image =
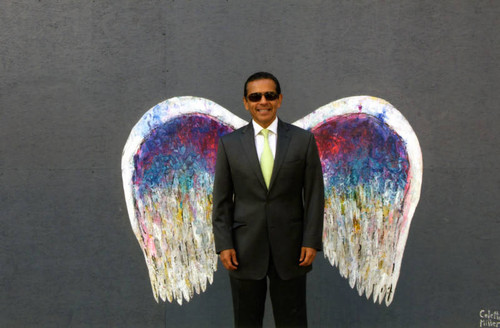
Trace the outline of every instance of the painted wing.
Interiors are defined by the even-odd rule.
[[[315,136],[320,154],[324,176],[325,188],[325,210],[323,240],[324,254],[331,264],[338,266],[341,275],[349,280],[351,288],[356,286],[360,297],[364,292],[368,300],[373,294],[373,301],[381,303],[384,299],[387,306],[392,302],[398,279],[403,255],[412,217],[420,196],[422,176],[422,157],[418,140],[410,125],[400,112],[387,102],[381,99],[365,96],[358,96],[337,100],[319,109],[293,124],[311,131]]]
[[[179,97],[169,99],[157,105],[144,114],[132,130],[123,151],[122,162],[122,175],[127,208],[132,227],[146,260],[154,296],[158,303],[158,298],[171,302],[174,298],[181,305],[183,297],[188,302],[197,293],[206,289],[207,281],[212,282],[217,265],[211,222],[212,194],[218,138],[247,123],[210,100],[193,97]]]

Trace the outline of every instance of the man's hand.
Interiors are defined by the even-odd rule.
[[[238,262],[236,257],[236,253],[235,249],[227,249],[220,252],[220,258],[222,263],[226,269],[232,271],[236,270],[238,266]]]
[[[299,266],[307,266],[311,265],[315,258],[317,251],[316,249],[307,247],[302,247],[301,249],[301,253],[299,261]]]

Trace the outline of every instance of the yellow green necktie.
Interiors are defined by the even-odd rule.
[[[264,137],[264,144],[263,151],[261,155],[260,163],[263,176],[267,187],[269,188],[273,167],[274,161],[271,149],[269,143],[269,129],[264,129],[260,132]]]

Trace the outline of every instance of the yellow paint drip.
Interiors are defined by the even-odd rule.
[[[359,220],[357,220],[354,216],[353,221],[354,234],[355,233],[359,233],[361,229],[361,224],[360,226]]]

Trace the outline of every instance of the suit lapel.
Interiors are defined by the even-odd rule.
[[[249,165],[256,175],[262,186],[267,189],[262,173],[255,145],[255,138],[253,126],[251,122],[244,128],[241,138],[242,143],[244,151],[247,157]]]
[[[288,148],[290,141],[289,126],[280,120],[278,118],[278,136],[276,148],[276,156],[274,161],[273,170],[270,183],[269,190],[273,187],[274,182],[277,176],[285,158]]]
[[[255,137],[252,122],[245,127],[241,136],[242,144],[250,166],[258,178],[263,188],[268,190],[263,177],[255,145]],[[289,128],[287,124],[278,119],[278,136],[276,148],[276,154],[273,167],[273,170],[269,187],[270,191],[282,165],[286,155],[290,141]]]

